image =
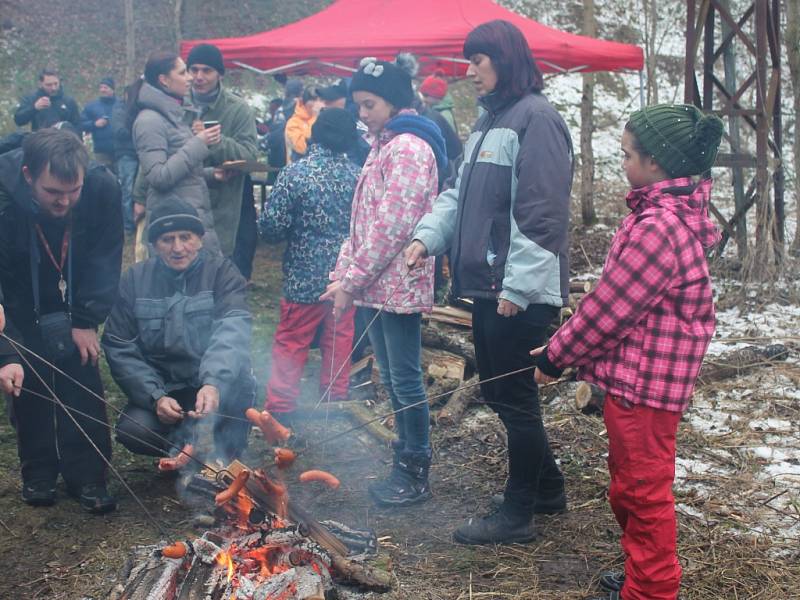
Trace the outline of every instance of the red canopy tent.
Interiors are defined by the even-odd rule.
[[[559,31],[505,9],[490,0],[337,0],[327,8],[305,19],[276,29],[241,37],[186,41],[181,44],[181,53],[185,58],[193,46],[200,43],[211,43],[219,47],[225,58],[226,66],[247,68],[267,73],[317,73],[340,74],[355,70],[361,57],[370,56],[391,60],[400,52],[411,52],[419,57],[423,74],[440,67],[450,76],[462,76],[466,68],[462,52],[463,43],[469,31],[479,24],[496,19],[509,20],[522,30],[541,69],[548,72],[642,70],[643,51],[634,45],[600,40]]]

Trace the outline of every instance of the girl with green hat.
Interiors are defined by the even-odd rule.
[[[719,241],[719,234],[707,215],[712,181],[705,176],[714,162],[723,131],[722,121],[690,105],[654,105],[633,113],[622,135],[623,168],[631,186],[626,201],[631,211],[615,235],[598,286],[583,299],[575,315],[551,338],[549,344],[530,353],[537,357],[536,382],[545,383],[558,378],[566,367],[578,366],[580,379],[596,384],[606,392],[604,414],[609,440],[608,464],[611,477],[609,501],[623,532],[621,545],[626,556],[624,573],[605,573],[599,581],[610,600],[676,600],[682,575],[676,549],[676,522],[672,486],[675,472],[676,434],[681,415],[687,409],[696,379],[715,328],[712,288],[705,253]]]

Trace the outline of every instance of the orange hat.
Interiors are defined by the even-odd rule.
[[[443,77],[444,73],[440,70],[436,70],[434,74],[424,79],[420,87],[420,92],[424,95],[430,96],[434,98],[442,99],[447,94],[448,88],[448,83]]]

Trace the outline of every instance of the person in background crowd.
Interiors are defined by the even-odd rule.
[[[193,133],[198,134],[205,130],[203,121],[217,121],[221,128],[219,141],[209,147],[209,151],[204,163],[207,168],[219,170],[224,162],[238,160],[257,161],[257,138],[254,113],[243,100],[224,87],[223,80],[225,69],[222,54],[216,46],[209,44],[200,44],[193,47],[187,58],[187,68],[192,77],[191,90],[184,107],[192,106],[199,111],[194,114],[187,110]],[[216,177],[207,177],[211,205],[215,229],[223,255],[232,259],[243,274],[251,271],[251,260],[238,265],[233,255],[244,201],[252,210],[248,212],[249,226],[256,227],[252,184],[245,186],[246,177],[242,171],[224,170]]]
[[[221,126],[217,125],[194,133],[184,121],[183,101],[189,90],[191,78],[182,59],[176,54],[169,52],[157,52],[150,55],[145,66],[144,78],[136,82],[131,91],[132,101],[129,107],[127,122],[131,127],[140,165],[141,185],[146,185],[146,210],[149,215],[164,198],[175,194],[192,203],[204,224],[204,247],[211,252],[222,252],[216,235],[203,164],[210,152],[210,147],[221,142]],[[220,177],[221,170],[212,177]]]
[[[279,112],[284,122],[288,121],[294,113],[297,104],[297,100],[302,96],[305,87],[302,79],[296,78],[284,79],[284,96],[282,105]]]
[[[37,90],[20,101],[14,116],[16,125],[21,127],[30,123],[32,131],[51,126],[57,122],[66,121],[70,122],[76,129],[80,129],[80,111],[78,105],[73,98],[64,94],[59,74],[53,69],[43,69],[39,75],[39,86]]]
[[[318,88],[318,95],[325,108],[340,108],[345,109],[347,98],[349,94],[347,83],[344,79],[340,79],[337,83],[329,86]]]
[[[454,132],[458,132],[453,111],[454,104],[452,98],[448,92],[448,84],[443,75],[442,70],[437,70],[434,74],[425,78],[420,86],[419,91],[423,101],[426,106],[438,112],[443,116]]]
[[[661,105],[648,106],[631,115],[622,135],[623,169],[632,188],[625,199],[630,211],[613,238],[603,271],[595,289],[582,300],[575,315],[551,338],[547,346],[536,349],[536,380],[543,384],[560,377],[565,366],[579,366],[579,378],[593,382],[605,391],[604,418],[608,434],[609,502],[623,532],[621,544],[626,557],[624,573],[604,573],[599,583],[609,594],[602,600],[676,600],[680,589],[681,569],[677,554],[677,529],[672,488],[675,472],[677,427],[687,406],[715,328],[714,300],[706,254],[721,238],[708,214],[712,181],[709,177],[696,182],[691,178],[712,168],[723,133],[723,122],[714,115],[705,115],[694,105]]]
[[[113,151],[116,162],[116,170],[122,193],[123,222],[126,233],[130,234],[135,231],[133,192],[134,183],[138,169],[138,158],[133,142],[131,131],[127,124],[127,118],[128,106],[131,100],[130,94],[132,86],[127,86],[124,96],[115,103],[112,113],[110,126],[113,139]]]
[[[433,299],[433,261],[428,261],[423,268],[409,272],[402,253],[417,223],[430,209],[438,187],[438,168],[446,166],[444,142],[436,125],[410,108],[415,99],[409,74],[396,64],[366,58],[353,78],[350,89],[360,109],[360,116],[374,140],[371,151],[362,170],[353,201],[349,238],[343,243],[331,283],[321,300],[333,300],[335,316],[339,317],[348,313],[353,303],[364,308],[360,317],[374,322],[368,330],[372,347],[378,362],[382,382],[390,396],[393,409],[403,411],[396,414],[394,426],[399,439],[394,446],[393,467],[388,477],[369,486],[369,493],[377,504],[387,506],[411,505],[426,501],[432,496],[428,480],[431,457],[429,437],[429,410],[422,378],[421,361],[421,312],[431,311]]]
[[[111,124],[114,109],[118,101],[115,92],[115,84],[112,77],[106,76],[100,82],[98,88],[99,97],[85,106],[80,116],[80,122],[82,130],[91,134],[93,143],[94,160],[113,170],[115,165],[114,146],[114,136]]]
[[[214,423],[215,446],[219,456],[226,463],[239,456],[246,445],[250,425],[243,417],[245,410],[254,404],[255,384],[250,368],[251,318],[245,299],[245,281],[230,260],[203,250],[204,225],[193,205],[176,196],[169,196],[152,211],[147,236],[156,255],[127,269],[121,280],[119,295],[104,329],[102,344],[113,377],[129,400],[116,425],[117,440],[134,453],[155,456],[164,456],[190,441],[197,419],[214,418],[217,413],[239,419],[221,418]],[[172,447],[157,436],[170,439]]]
[[[40,354],[68,376],[28,354],[34,371],[21,360],[12,344],[0,339],[0,388],[9,395],[9,415],[16,431],[22,478],[22,500],[33,506],[49,506],[56,502],[56,480],[61,473],[70,494],[78,498],[82,508],[94,514],[115,510],[116,502],[106,488],[106,461],[111,459],[111,446],[98,361],[101,352],[96,330],[108,314],[115,299],[121,268],[123,237],[118,182],[107,169],[99,165],[89,166],[88,154],[80,138],[65,129],[45,128],[28,135],[19,149],[0,155],[0,301],[5,311],[5,332],[10,338]],[[75,422],[53,401],[48,386],[66,406],[88,416],[74,415]],[[77,381],[97,396],[88,393],[73,381]]]
[[[411,267],[423,257],[450,251],[453,294],[473,298],[472,327],[478,371],[481,381],[531,366],[530,345],[543,340],[549,326],[568,299],[568,239],[570,196],[573,172],[573,155],[570,134],[565,122],[542,93],[543,80],[523,34],[512,23],[498,20],[480,25],[469,33],[464,45],[464,55],[470,62],[466,75],[472,80],[486,113],[478,119],[467,145],[455,187],[438,195],[432,213],[422,219],[413,234],[414,241],[405,252]],[[488,406],[497,413],[506,428],[508,443],[508,478],[499,509],[485,517],[473,517],[455,531],[454,539],[461,544],[526,543],[535,539],[534,514],[562,512],[566,507],[564,480],[550,447],[542,420],[536,385],[527,371],[481,385],[481,393]]]
[[[355,121],[347,110],[331,107],[322,111],[312,128],[312,136],[308,154],[281,171],[261,215],[259,223],[262,238],[269,243],[287,242],[283,260],[284,279],[279,322],[273,342],[271,372],[266,395],[266,408],[285,424],[291,421],[297,408],[300,381],[311,344],[318,328],[322,325],[320,348],[322,355],[320,374],[320,394],[329,388],[332,376],[337,375],[328,400],[345,400],[348,394],[349,368],[341,368],[352,347],[354,309],[350,308],[336,324],[330,302],[320,302],[319,298],[325,291],[340,248],[349,233],[351,204],[360,169],[343,155],[355,142],[358,135]]]
[[[303,92],[301,97],[297,99],[294,113],[287,121],[285,130],[286,150],[287,165],[305,154],[307,149],[307,142],[311,135],[311,129],[323,105],[315,88],[306,88]]]

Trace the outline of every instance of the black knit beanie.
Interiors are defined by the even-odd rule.
[[[174,231],[191,231],[202,237],[205,232],[204,226],[195,208],[190,204],[176,195],[172,195],[161,202],[151,211],[148,232],[148,241],[153,244],[163,234]]]
[[[414,101],[414,93],[410,76],[406,71],[395,64],[383,61],[379,61],[374,58],[366,58],[361,61],[360,69],[354,75],[350,85],[351,94],[357,91],[366,91],[381,97],[398,109],[411,107]]]
[[[106,76],[101,79],[99,83],[101,85],[106,85],[113,90],[114,88],[115,90],[115,82],[112,76]]]
[[[349,111],[339,108],[324,108],[312,126],[312,141],[334,152],[340,153],[346,151],[354,146],[358,137],[357,128],[355,120]]]
[[[700,174],[710,169],[714,164],[723,132],[723,123],[717,116],[705,114],[694,105],[685,105],[660,104],[650,106],[634,112],[631,116],[627,127],[636,137],[646,152],[651,155],[670,177],[682,177]]]
[[[209,44],[200,44],[193,47],[188,56],[186,63],[188,68],[195,64],[200,64],[207,65],[218,71],[221,75],[225,73],[225,68],[221,51],[216,46]]]

